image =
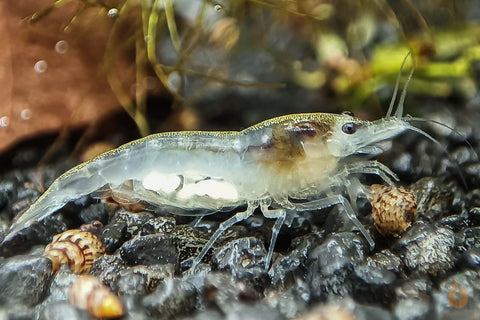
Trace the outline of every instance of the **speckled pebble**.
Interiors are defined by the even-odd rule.
[[[124,221],[127,225],[127,232],[132,236],[141,233],[142,235],[154,233],[167,233],[171,231],[175,225],[175,219],[170,217],[155,217],[152,213],[148,212],[131,213],[124,209],[120,209],[115,215],[112,221]]]
[[[415,220],[418,221],[422,220],[427,221],[433,221],[449,215],[452,213],[452,210],[454,195],[452,188],[444,184],[440,178],[425,177],[417,181],[410,186],[410,188],[415,195],[417,202],[417,210]]]
[[[96,260],[93,264],[91,269],[90,274],[102,280],[103,282],[113,288],[114,283],[118,280],[121,271],[126,268],[125,263],[120,257],[109,255],[104,255]]]
[[[403,262],[400,257],[394,254],[388,249],[384,249],[383,251],[377,252],[371,256],[367,258],[367,265],[374,266],[379,266],[386,270],[391,271],[400,276],[404,275],[404,267]]]
[[[24,256],[20,255],[5,260],[0,266],[0,305],[5,304],[20,304],[28,306],[33,306],[39,303],[46,297],[52,276],[52,264],[49,258],[41,256]]]
[[[121,258],[129,265],[137,265],[144,264],[142,265],[157,264],[172,264],[179,268],[179,259],[176,247],[173,244],[171,239],[163,234],[151,234],[153,235],[138,236],[131,240],[125,242],[119,250]]]
[[[454,234],[450,229],[433,227],[435,226],[420,223],[415,223],[394,246],[400,253],[404,262],[406,267],[412,271],[417,271],[437,276],[444,274],[454,265],[453,249],[454,247]]]

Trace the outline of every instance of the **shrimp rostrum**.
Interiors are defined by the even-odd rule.
[[[402,116],[401,103],[395,114],[375,121],[363,121],[349,114],[307,113],[282,116],[268,120],[238,132],[184,132],[156,134],[131,142],[79,165],[60,176],[34,204],[14,222],[4,242],[8,241],[22,229],[52,214],[70,201],[94,192],[107,186],[113,191],[124,192],[125,182],[130,182],[129,196],[146,202],[158,208],[177,209],[194,212],[200,210],[211,212],[231,210],[244,205],[246,210],[237,213],[222,223],[192,263],[194,268],[223,232],[235,224],[250,217],[258,207],[266,218],[276,219],[273,229],[266,264],[267,269],[271,261],[274,245],[280,228],[299,212],[340,205],[373,248],[375,242],[356,217],[353,202],[362,193],[362,186],[354,176],[366,174],[376,175],[389,184],[397,177],[384,165],[369,158],[382,152],[376,143],[393,137],[409,129],[428,135],[410,124],[412,118]]]

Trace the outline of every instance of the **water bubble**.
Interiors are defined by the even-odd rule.
[[[108,11],[107,15],[112,19],[114,19],[118,18],[118,9],[116,8],[112,8]]]
[[[40,60],[36,62],[34,66],[34,71],[38,73],[44,73],[47,69],[48,65],[46,61],[44,60]]]
[[[30,109],[26,108],[27,109],[23,109],[20,114],[22,120],[27,120],[31,119],[31,117],[32,113]]]
[[[167,84],[170,90],[175,91],[173,92],[178,92],[179,88],[180,88],[182,79],[181,78],[180,74],[178,72],[174,71],[175,72],[170,73],[168,77]]]
[[[68,42],[64,40],[59,40],[55,45],[55,51],[60,54],[64,54],[68,51],[69,47],[69,46]]]
[[[8,126],[10,122],[10,118],[8,116],[4,116],[0,118],[0,127],[8,127]]]

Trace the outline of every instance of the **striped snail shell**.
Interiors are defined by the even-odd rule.
[[[106,286],[97,278],[92,276],[85,275],[78,278],[69,289],[69,299],[72,304],[88,312],[92,317],[99,318],[116,318],[124,315],[125,310],[119,298]]]
[[[374,184],[370,187],[373,194],[373,199],[371,200],[372,210],[372,216],[374,220],[374,225],[379,233],[386,237],[394,236],[398,236],[404,232],[410,225],[416,213],[417,208],[417,204],[415,196],[412,191],[407,189],[402,186],[395,188],[389,186]]]
[[[99,238],[89,231],[82,231],[82,229],[72,229],[59,234],[55,235],[52,242],[46,246],[44,255],[52,260],[54,273],[58,271],[62,264],[68,264],[72,272],[76,274],[88,273],[95,260],[106,253],[103,245]]]

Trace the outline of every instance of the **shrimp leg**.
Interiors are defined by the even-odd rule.
[[[249,202],[245,211],[239,212],[225,221],[220,224],[218,228],[215,232],[210,238],[201,251],[195,258],[192,263],[192,265],[188,272],[191,274],[193,274],[197,265],[201,262],[203,258],[208,251],[213,245],[223,232],[224,232],[233,226],[233,225],[250,217],[258,206],[257,202]]]
[[[265,268],[267,271],[271,262],[276,241],[280,230],[285,220],[286,216],[286,209],[268,209],[269,204],[265,203],[261,203],[260,207],[263,215],[267,218],[275,218],[277,219],[272,230],[271,239],[268,252],[266,259],[266,263]]]
[[[385,165],[377,161],[363,161],[358,163],[347,169],[347,174],[356,174],[361,173],[377,175],[384,181],[391,186],[395,185],[391,179],[392,177],[395,181],[399,181],[398,176]]]
[[[372,251],[376,245],[368,232],[367,232],[365,228],[361,223],[356,216],[354,211],[349,202],[344,196],[340,195],[335,196],[329,196],[325,198],[304,203],[295,204],[296,210],[299,211],[310,211],[317,210],[333,206],[334,205],[341,204],[345,210],[349,219],[351,220],[364,236],[369,244]]]

